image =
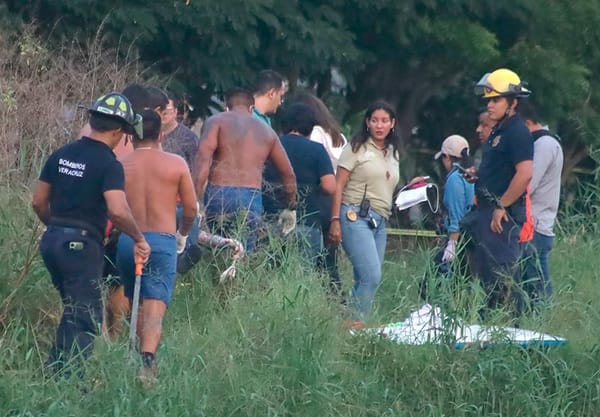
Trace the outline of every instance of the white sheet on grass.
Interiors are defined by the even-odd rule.
[[[440,308],[426,304],[417,310],[411,313],[409,317],[404,321],[383,326],[364,329],[361,333],[376,334],[398,343],[416,345],[427,343],[441,344],[451,341],[459,348],[472,345],[476,345],[484,347],[493,344],[505,343],[526,346],[536,345],[553,346],[566,344],[566,339],[560,337],[538,332],[510,327],[490,326],[483,326],[478,324],[466,325],[457,320],[450,319],[442,314]]]

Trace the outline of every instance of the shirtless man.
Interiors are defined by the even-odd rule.
[[[105,307],[103,325],[103,333],[108,335],[112,339],[116,339],[122,332],[124,322],[129,312],[129,301],[125,296],[123,286],[119,277],[116,265],[116,249],[118,238],[120,232],[110,224],[106,230],[104,266],[103,275],[104,281],[108,288],[107,298],[105,302]],[[144,85],[137,83],[130,83],[120,93],[130,101],[133,110],[137,115],[146,108],[153,108],[164,102],[164,98],[152,97]],[[133,151],[133,134],[123,134],[121,139],[113,150],[114,154],[119,158]],[[80,136],[88,136],[91,130],[88,123],[82,128]]]
[[[263,122],[252,117],[253,97],[249,90],[235,89],[227,93],[226,100],[227,111],[210,117],[205,123],[200,141],[197,163],[199,172],[195,183],[199,198],[203,198],[209,225],[224,227],[217,224],[218,217],[232,217],[242,210],[246,212],[244,222],[249,232],[243,238],[247,251],[252,252],[255,247],[258,230],[262,223],[261,217],[263,212],[261,189],[264,165],[267,160],[271,161],[280,174],[287,201],[287,212],[295,214],[296,198],[296,178],[289,160],[275,132]],[[218,234],[228,234],[226,229]]]
[[[171,299],[175,283],[177,252],[182,251],[189,232],[197,213],[196,200],[192,179],[185,160],[179,156],[164,152],[160,149],[161,132],[161,120],[159,114],[152,110],[141,111],[144,127],[143,140],[134,140],[134,151],[121,159],[125,174],[125,193],[134,217],[147,241],[151,244],[152,250],[141,281],[139,318],[137,331],[140,341],[139,350],[142,356],[144,366],[143,375],[152,376],[155,372],[155,357],[162,331],[162,320]],[[119,239],[117,254],[117,262],[121,276],[125,285],[125,293],[130,300],[133,296],[134,280],[134,260],[131,254],[132,240],[123,233]],[[183,215],[179,230],[176,230],[175,210],[178,195],[183,205]]]
[[[116,266],[116,246],[120,232],[109,223],[105,231],[105,238],[104,247],[105,251],[103,272],[104,282],[108,289],[108,293],[104,305],[102,333],[115,340],[123,331],[123,322],[129,311],[129,302],[124,293]],[[151,98],[146,87],[137,83],[130,83],[120,93],[127,98],[131,104],[134,113],[138,114],[144,109],[152,105]],[[113,153],[119,158],[133,151],[132,139],[134,134],[123,133],[120,140],[113,149]],[[92,131],[90,126],[87,122],[80,131],[80,137],[89,136]]]

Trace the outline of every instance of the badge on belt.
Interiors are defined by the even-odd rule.
[[[357,221],[358,217],[358,216],[355,210],[350,209],[346,212],[346,216],[348,220],[353,222]]]

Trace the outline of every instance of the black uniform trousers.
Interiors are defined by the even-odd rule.
[[[83,359],[89,356],[93,348],[94,339],[98,332],[102,322],[101,278],[103,269],[104,248],[101,243],[100,236],[94,236],[84,229],[53,226],[48,226],[47,230],[42,237],[40,244],[40,251],[44,262],[51,275],[52,281],[60,294],[64,308],[62,317],[56,333],[56,337],[48,358],[48,365],[59,371],[67,362],[75,356],[79,359]]]
[[[474,227],[471,231],[475,244],[472,269],[479,278],[487,296],[488,307],[495,308],[503,306],[512,307],[514,313],[518,315],[523,312],[524,302],[521,285],[520,272],[518,264],[521,254],[521,245],[519,241],[522,224],[511,217],[508,222],[503,222],[503,232],[498,234],[492,231],[490,227],[492,216],[496,207],[482,204],[477,209],[477,215]]]

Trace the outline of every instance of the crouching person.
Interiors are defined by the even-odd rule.
[[[187,237],[197,213],[196,198],[191,176],[185,160],[179,156],[162,151],[160,146],[161,134],[161,118],[154,110],[145,110],[142,112],[144,131],[142,140],[134,140],[134,151],[121,159],[125,173],[125,193],[133,214],[145,238],[150,244],[152,248],[148,262],[144,267],[141,279],[140,302],[137,331],[143,363],[142,377],[156,377],[155,357],[162,333],[162,321],[172,297],[175,284],[177,253],[183,251]],[[120,235],[117,252],[117,265],[125,286],[125,294],[131,300],[133,296],[135,277],[135,260],[131,249],[133,242],[128,236]],[[178,195],[183,206],[183,217],[178,231],[176,229],[176,207]]]

